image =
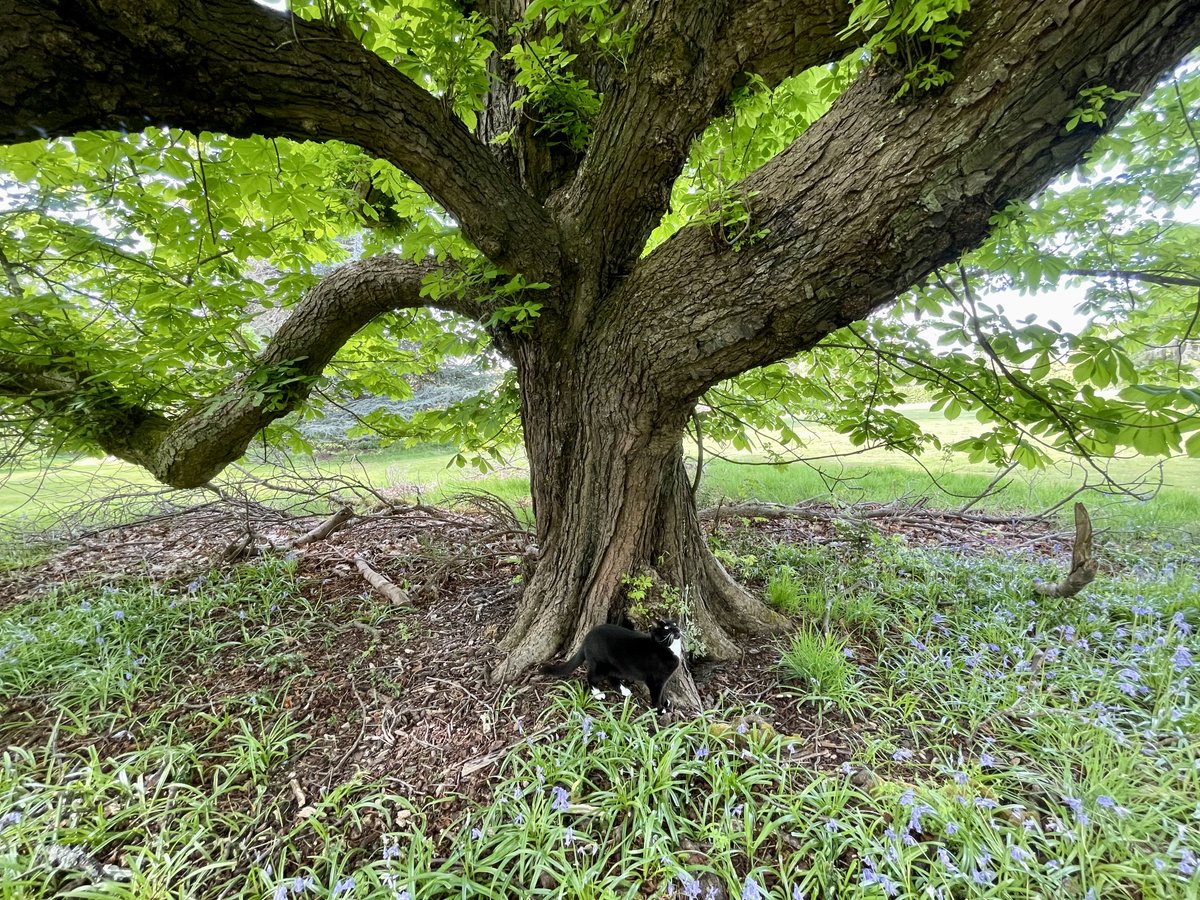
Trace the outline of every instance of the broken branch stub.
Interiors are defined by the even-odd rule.
[[[1066,578],[1056,584],[1035,584],[1034,589],[1040,595],[1050,597],[1069,597],[1075,595],[1094,579],[1098,569],[1098,563],[1093,554],[1093,533],[1090,518],[1083,504],[1076,502],[1074,506],[1076,533],[1072,555],[1071,568]]]

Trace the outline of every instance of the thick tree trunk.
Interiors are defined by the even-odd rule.
[[[516,352],[522,387],[522,411],[539,545],[538,564],[519,605],[513,626],[500,644],[508,656],[492,675],[497,681],[516,677],[532,665],[575,650],[591,627],[627,618],[625,577],[648,572],[677,591],[685,607],[678,611],[695,655],[720,661],[734,658],[741,652],[734,638],[782,629],[785,621],[739,587],[710,552],[701,533],[681,452],[681,437],[692,403],[683,399],[665,400],[639,375],[638,366],[623,350],[596,340],[602,350],[549,359],[532,346]],[[667,695],[677,707],[697,707],[698,697],[687,673],[670,684]]]

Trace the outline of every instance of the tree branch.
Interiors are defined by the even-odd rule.
[[[551,200],[571,254],[586,272],[603,266],[602,275],[622,276],[632,265],[668,207],[671,188],[685,162],[693,139],[702,131],[728,97],[735,76],[746,69],[764,72],[770,83],[827,60],[846,45],[835,34],[848,17],[848,6],[839,0],[763,0],[743,5],[720,0],[701,2],[666,2],[655,5],[653,17],[642,25],[625,77],[607,94],[587,152],[573,183]]]
[[[1177,286],[1200,287],[1200,277],[1170,275],[1151,272],[1113,268],[1106,269],[1088,268],[1067,269],[1064,274],[1075,276],[1139,281],[1166,286]]]
[[[84,371],[72,370],[57,361],[0,355],[0,393],[23,403],[35,403],[41,416],[72,422],[86,438],[110,454],[146,468],[161,482],[184,489],[204,484],[241,455],[260,430],[306,401],[314,381],[340,347],[358,330],[382,312],[433,305],[461,313],[480,312],[468,301],[448,300],[431,304],[420,293],[423,278],[436,268],[432,263],[415,264],[394,256],[380,256],[351,263],[332,272],[302,299],[250,367],[221,393],[192,405],[189,410],[175,417],[122,400],[115,389]]]
[[[443,103],[347,35],[328,26],[268,9],[249,0],[164,0],[154,3],[96,0],[74,3],[41,1],[0,6],[0,142],[7,143],[72,134],[91,129],[139,130],[152,125],[246,136],[253,134],[308,140],[349,142],[399,166],[459,220],[465,234],[491,261],[542,281],[557,270],[557,242],[547,214]]]
[[[1031,196],[1053,177],[1079,161],[1101,131],[1085,126],[1068,133],[1064,126],[1083,88],[1099,84],[1140,94],[1200,41],[1200,4],[1194,0],[1161,0],[1133,5],[1121,0],[1099,0],[1047,10],[1035,0],[979,2],[972,6],[970,44],[955,66],[956,80],[944,92],[900,104],[892,99],[897,81],[881,67],[866,71],[838,102],[794,144],[743,183],[743,195],[756,195],[749,212],[766,237],[739,252],[715,245],[706,231],[687,228],[656,249],[614,293],[613,306],[622,324],[637,323],[628,353],[653,362],[662,396],[685,402],[721,379],[814,346],[825,335],[868,314],[984,239],[993,213],[1011,200]],[[1136,101],[1111,104],[1110,124]]]

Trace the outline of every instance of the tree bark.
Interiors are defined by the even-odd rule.
[[[535,344],[517,348],[522,410],[539,549],[537,567],[521,598],[513,625],[500,644],[508,657],[492,674],[495,680],[513,679],[534,663],[575,650],[591,627],[627,618],[625,578],[647,572],[678,591],[682,605],[671,611],[684,626],[697,657],[730,661],[740,654],[738,638],[781,630],[787,622],[735,584],[708,548],[700,528],[680,445],[692,404],[662,395],[622,348],[621,340],[592,337],[584,343],[590,351],[552,357]],[[699,700],[686,670],[667,689],[674,706],[694,709]]]

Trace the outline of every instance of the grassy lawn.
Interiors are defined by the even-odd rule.
[[[844,437],[825,431],[812,433],[805,455],[816,460],[811,464],[767,465],[761,453],[724,453],[741,464],[709,457],[698,499],[703,506],[725,500],[753,499],[788,504],[813,499],[851,503],[927,497],[934,507],[957,508],[983,491],[998,473],[990,465],[967,463],[963,457],[932,451],[917,459],[879,450],[831,460],[820,457],[857,450]],[[1102,465],[1115,480],[1138,488],[1138,494],[1153,495],[1145,500],[1105,489],[1096,470],[1065,458],[1047,470],[1016,469],[1005,478],[1005,487],[976,505],[977,510],[1036,512],[1057,505],[1085,483],[1095,486],[1078,498],[1087,503],[1099,527],[1156,535],[1182,529],[1195,533],[1200,517],[1200,459],[1177,458],[1162,462],[1141,458],[1110,460]],[[482,475],[473,469],[453,466],[454,450],[444,447],[393,448],[356,455],[294,459],[286,468],[248,460],[243,468],[254,476],[286,482],[292,471],[307,477],[345,478],[393,495],[441,503],[463,491],[484,489],[516,504],[529,498],[528,476],[520,450],[513,452],[511,466]],[[159,487],[143,470],[115,459],[77,459],[54,465],[50,470],[25,469],[10,473],[0,483],[0,520],[13,523],[18,519],[33,527],[52,524],[59,511],[77,509],[90,498],[115,495],[118,509],[124,496]],[[949,421],[927,410],[906,409],[907,414],[948,444],[973,432],[968,420]],[[201,492],[164,494],[160,499],[179,503],[206,499]],[[243,478],[235,469],[223,476],[232,482]],[[271,497],[269,488],[252,488],[260,496]],[[88,513],[104,515],[93,507]]]

